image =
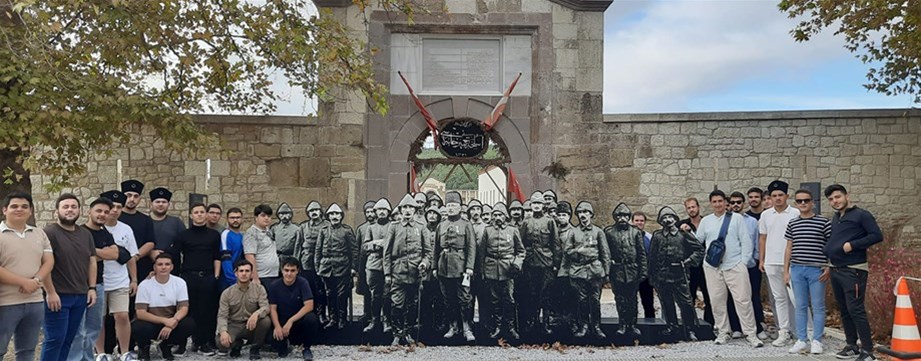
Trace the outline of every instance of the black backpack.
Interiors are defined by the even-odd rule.
[[[726,249],[725,238],[727,234],[729,225],[731,221],[732,215],[731,211],[727,211],[725,216],[717,239],[712,242],[707,248],[705,259],[706,263],[714,267],[719,267],[725,254]]]

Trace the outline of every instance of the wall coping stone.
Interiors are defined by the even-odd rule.
[[[811,110],[789,111],[751,111],[729,112],[695,112],[673,113],[627,113],[603,114],[603,123],[656,123],[679,122],[722,121],[752,121],[775,120],[810,119],[835,119],[921,117],[921,108],[894,108],[892,109],[866,109],[844,110]]]
[[[218,114],[195,114],[192,119],[197,123],[202,124],[211,124],[230,125],[234,124],[275,125],[313,126],[317,125],[317,118],[314,116],[297,116],[275,115],[240,115]]]

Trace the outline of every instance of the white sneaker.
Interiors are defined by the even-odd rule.
[[[726,344],[729,340],[730,338],[730,334],[728,333],[720,333],[716,338],[714,342],[715,344],[720,345]]]
[[[797,340],[794,344],[788,351],[789,353],[793,354],[797,354],[802,352],[805,351],[808,346],[806,342],[801,340]]]
[[[746,339],[751,346],[755,348],[759,348],[764,346],[764,343],[754,335],[749,335]]]
[[[743,333],[739,331],[733,331],[731,337],[733,339],[740,339],[744,337]]]
[[[773,346],[778,347],[782,347],[787,344],[790,340],[790,336],[788,331],[786,330],[780,330],[778,333],[778,337],[772,343]]]
[[[812,340],[811,343],[810,353],[813,354],[822,354],[824,351],[824,347],[822,343],[820,341],[816,340]]]
[[[759,333],[758,332],[757,337],[761,340],[765,340],[769,338],[769,335],[764,331],[763,331]]]

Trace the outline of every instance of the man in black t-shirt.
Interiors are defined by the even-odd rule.
[[[312,292],[307,281],[303,278],[298,277],[299,268],[299,260],[287,256],[282,262],[282,278],[275,281],[269,285],[267,290],[270,307],[270,316],[272,321],[274,346],[280,357],[285,358],[289,353],[288,343],[293,345],[300,344],[304,347],[302,355],[305,361],[313,360],[311,345],[317,336],[319,325],[317,315],[313,312],[314,304]]]

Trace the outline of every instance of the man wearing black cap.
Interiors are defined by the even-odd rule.
[[[508,338],[514,340],[519,338],[514,323],[515,303],[513,294],[514,284],[514,278],[520,273],[525,255],[524,247],[517,229],[506,224],[508,216],[504,203],[497,203],[493,209],[493,215],[494,224],[486,227],[477,252],[478,262],[482,278],[489,296],[493,326],[493,330],[489,337],[496,338],[501,335],[503,327]]]
[[[474,273],[476,247],[475,232],[471,223],[461,219],[462,198],[458,192],[453,191],[447,193],[445,198],[447,218],[437,225],[434,258],[434,267],[435,273],[439,280],[446,304],[446,316],[449,328],[444,337],[449,339],[454,337],[462,330],[466,340],[471,341],[475,340],[472,330],[472,313],[468,309],[471,304],[469,284]]]
[[[773,202],[773,207],[762,212],[759,224],[760,237],[759,241],[760,271],[765,274],[774,302],[772,309],[778,326],[778,338],[771,343],[776,347],[782,347],[791,340],[791,335],[795,329],[795,312],[792,301],[787,290],[787,284],[784,277],[784,261],[786,249],[786,230],[790,221],[800,215],[799,210],[788,205],[788,183],[776,179],[768,187],[767,192]]]
[[[544,198],[540,192],[536,192],[530,197],[532,216],[524,220],[520,230],[521,237],[526,250],[526,255],[520,284],[516,284],[516,288],[521,286],[525,293],[524,298],[520,300],[519,315],[519,322],[523,322],[526,329],[539,331],[547,335],[551,333],[550,326],[551,296],[548,290],[552,282],[556,280],[562,254],[560,240],[555,221],[544,215]]]
[[[363,296],[363,314],[361,322],[367,322],[370,317],[371,311],[371,295],[368,287],[367,278],[365,274],[365,267],[367,259],[367,254],[364,249],[363,244],[366,235],[369,229],[370,225],[374,223],[376,219],[376,215],[374,211],[374,201],[367,201],[363,208],[366,221],[356,228],[356,238],[360,244],[359,250],[358,269],[358,277],[356,287],[356,292]]]
[[[138,284],[136,265],[136,259],[138,252],[133,232],[130,226],[118,220],[121,214],[126,197],[121,191],[113,190],[100,194],[100,198],[106,198],[114,202],[106,222],[105,227],[112,235],[120,252],[118,260],[104,260],[103,285],[104,283],[105,306],[114,319],[114,330],[108,323],[102,330],[101,335],[98,339],[96,348],[101,354],[104,349],[106,336],[115,334],[120,354],[130,351],[129,341],[131,334],[131,328],[129,314],[129,296],[135,296]]]
[[[155,246],[156,241],[154,224],[151,217],[137,210],[141,197],[141,193],[144,187],[143,183],[136,180],[128,180],[121,183],[121,192],[125,195],[124,206],[118,220],[130,226],[133,233],[138,251],[136,266],[136,272],[142,279],[148,276],[153,270],[153,260],[156,255]],[[129,317],[134,320],[136,311],[135,302],[135,296],[129,297]]]
[[[159,187],[150,191],[149,195],[151,202],[151,218],[153,222],[153,228],[156,241],[156,250],[160,252],[169,250],[178,235],[187,228],[179,217],[168,215],[172,194],[169,190],[163,187]],[[176,266],[173,272],[178,275],[179,269],[179,259],[174,258]],[[176,354],[181,354],[183,350],[179,350]]]

